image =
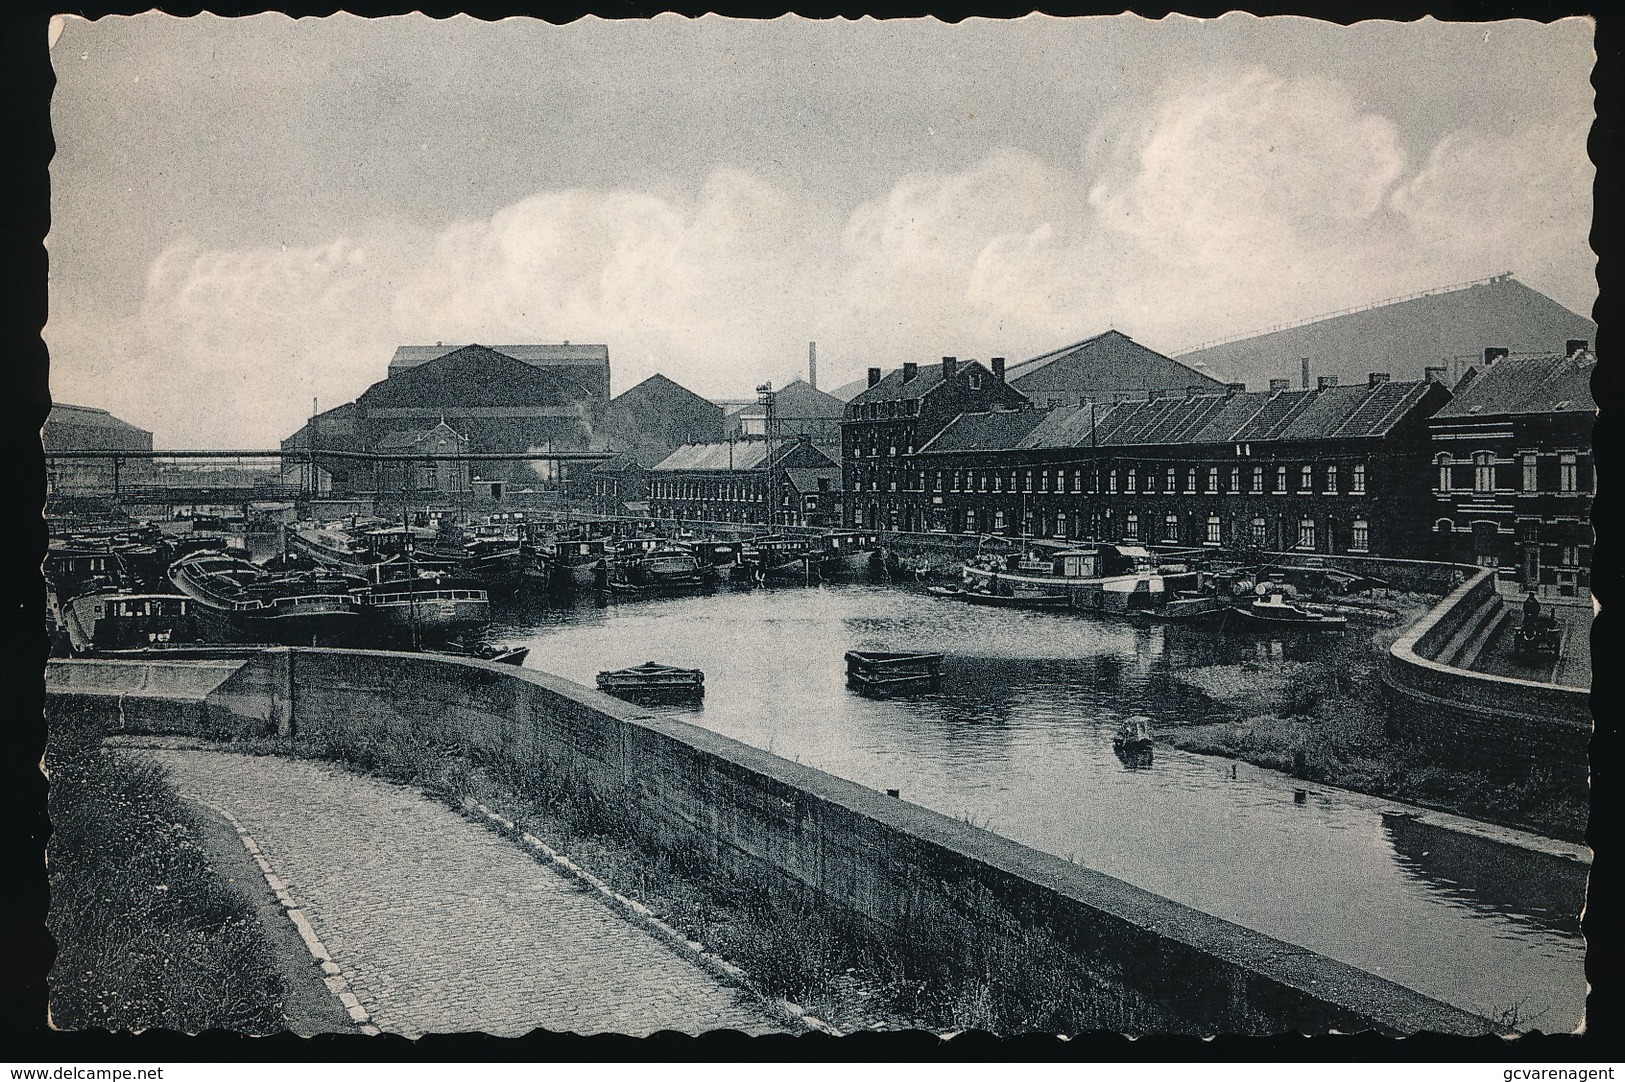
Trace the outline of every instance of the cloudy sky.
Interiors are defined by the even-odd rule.
[[[1287,320],[1506,271],[1586,315],[1596,298],[1588,231],[1593,175],[1584,144],[1593,117],[1589,23],[1368,23],[1349,28],[1294,18],[1016,20],[961,23],[681,20],[481,23],[470,19],[183,19],[152,15],[57,24],[50,326],[53,394],[153,428],[160,447],[270,446],[299,426],[316,397],[328,409],[378,381],[400,343],[578,341],[609,343],[616,392],[659,370],[708,396],[748,396],[757,382],[802,374],[808,340],[818,340],[822,386],[910,358],[1027,356],[1114,327],[1165,353]]]

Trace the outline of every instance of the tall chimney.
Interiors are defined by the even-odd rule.
[[[1566,341],[1565,350],[1565,356],[1572,358],[1576,353],[1588,350],[1589,346],[1589,342],[1584,339],[1570,339]]]
[[[1427,366],[1424,370],[1424,377],[1426,382],[1433,383],[1441,383],[1445,382],[1447,371],[1447,366]]]
[[[905,383],[912,381],[917,375],[919,365],[915,362],[904,362],[902,366],[902,381]]]
[[[1324,389],[1338,386],[1338,377],[1335,375],[1322,375],[1317,378],[1317,389]]]
[[[1372,372],[1368,374],[1368,387],[1375,387],[1389,382],[1390,377],[1389,373],[1377,372]]]
[[[945,382],[953,379],[957,372],[958,366],[957,358],[950,356],[944,356],[941,361],[941,365],[942,377]]]
[[[1003,384],[1005,379],[1005,363],[1006,359],[1003,357],[992,357],[990,362],[993,379],[996,384]]]
[[[1280,392],[1290,389],[1290,380],[1283,378],[1272,378],[1269,382],[1269,390],[1272,392]]]
[[[1308,357],[1302,357],[1300,360],[1301,382],[1301,386],[1306,390],[1309,386],[1310,370]]]
[[[817,389],[817,372],[816,341],[809,342],[808,367],[808,382],[810,387],[815,390]]]
[[[1504,347],[1489,347],[1484,350],[1483,357],[1484,363],[1486,367],[1492,365],[1499,360],[1507,357],[1509,353],[1508,349]]]
[[[872,388],[881,382],[881,369],[878,367],[870,367],[868,370],[868,387]]]

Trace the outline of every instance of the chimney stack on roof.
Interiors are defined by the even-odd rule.
[[[1226,385],[1227,393],[1233,394],[1246,392],[1246,382],[1231,382]]]
[[[942,377],[945,382],[953,379],[957,373],[958,367],[958,362],[956,358],[951,356],[943,356],[941,363]]]
[[[992,375],[995,383],[1003,385],[1005,378],[1005,366],[1006,358],[1002,357],[992,357],[990,361]]]
[[[1283,378],[1272,378],[1269,382],[1269,390],[1272,392],[1280,392],[1290,389],[1290,380]]]
[[[918,371],[918,364],[915,362],[904,362],[902,366],[902,382],[907,383],[916,378]]]
[[[1483,353],[1483,359],[1486,367],[1490,366],[1502,359],[1506,358],[1509,354],[1508,348],[1502,347],[1487,347]]]
[[[881,369],[878,367],[870,367],[867,374],[868,378],[868,387],[873,388],[881,382]]]
[[[1447,372],[1447,366],[1427,366],[1424,370],[1424,377],[1426,382],[1433,383],[1445,383]]]
[[[1335,375],[1322,375],[1317,378],[1317,389],[1326,389],[1338,386],[1338,377]]]
[[[1570,339],[1566,341],[1565,352],[1566,357],[1572,358],[1577,354],[1589,350],[1589,342],[1584,339]]]
[[[1388,382],[1390,377],[1389,373],[1379,372],[1372,372],[1368,374],[1368,387],[1375,387]]]

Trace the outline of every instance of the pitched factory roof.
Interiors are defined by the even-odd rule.
[[[148,430],[142,429],[113,415],[108,410],[54,401],[46,421],[46,425],[65,424],[97,427],[152,435]]]
[[[766,460],[767,450],[766,440],[742,440],[744,441],[689,444],[681,445],[650,469],[659,472],[720,470],[747,470],[757,468]]]
[[[1078,342],[1053,350],[1008,367],[1005,380],[1025,391],[1024,382],[1047,385],[1050,380],[1033,380],[1040,372],[1052,375],[1059,384],[1090,384],[1106,389],[1180,389],[1189,386],[1217,389],[1221,384],[1199,364],[1194,366],[1166,356],[1140,344],[1122,332],[1111,329]],[[1066,369],[1064,374],[1056,370],[1058,365]]]
[[[531,365],[609,365],[607,344],[560,343],[550,344],[493,345],[486,348]],[[398,346],[389,366],[392,371],[416,366],[465,348],[466,344],[436,345],[416,345]]]
[[[820,491],[819,480],[827,481],[827,488],[839,490],[840,467],[832,465],[828,467],[813,468],[803,467],[787,467],[783,472],[791,487],[801,493],[811,493]]]
[[[1596,404],[1590,389],[1590,380],[1596,366],[1595,355],[1582,352],[1571,358],[1558,355],[1526,358],[1505,358],[1479,371],[1463,385],[1459,385],[1455,398],[1434,416],[1441,419],[1488,415],[1557,412],[1595,412]]]
[[[920,451],[931,453],[1018,449],[1061,449],[1098,446],[1123,447],[1381,437],[1420,404],[1433,385],[1421,380],[1307,390],[1206,394],[1106,404],[1055,407],[1050,410],[961,415]]]

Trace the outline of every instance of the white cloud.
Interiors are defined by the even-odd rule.
[[[1592,174],[1578,117],[1497,136],[1457,131],[1411,163],[1392,122],[1362,110],[1347,88],[1321,80],[1290,81],[1256,70],[1233,80],[1190,83],[1143,113],[1121,110],[1078,138],[1082,153],[1067,161],[1002,150],[959,168],[909,174],[846,213],[826,211],[744,169],[718,169],[691,195],[583,188],[537,192],[482,219],[455,222],[432,234],[387,224],[316,247],[207,250],[179,242],[153,261],[140,310],[121,316],[55,305],[50,329],[58,395],[109,408],[153,429],[167,446],[271,444],[301,424],[313,394],[334,405],[383,377],[392,348],[404,342],[607,341],[619,388],[659,370],[705,394],[740,394],[761,379],[799,370],[807,339],[818,338],[826,386],[858,375],[864,366],[946,354],[1018,357],[1115,326],[1160,349],[1511,268],[1567,303],[1590,303],[1592,258],[1584,246]]]

